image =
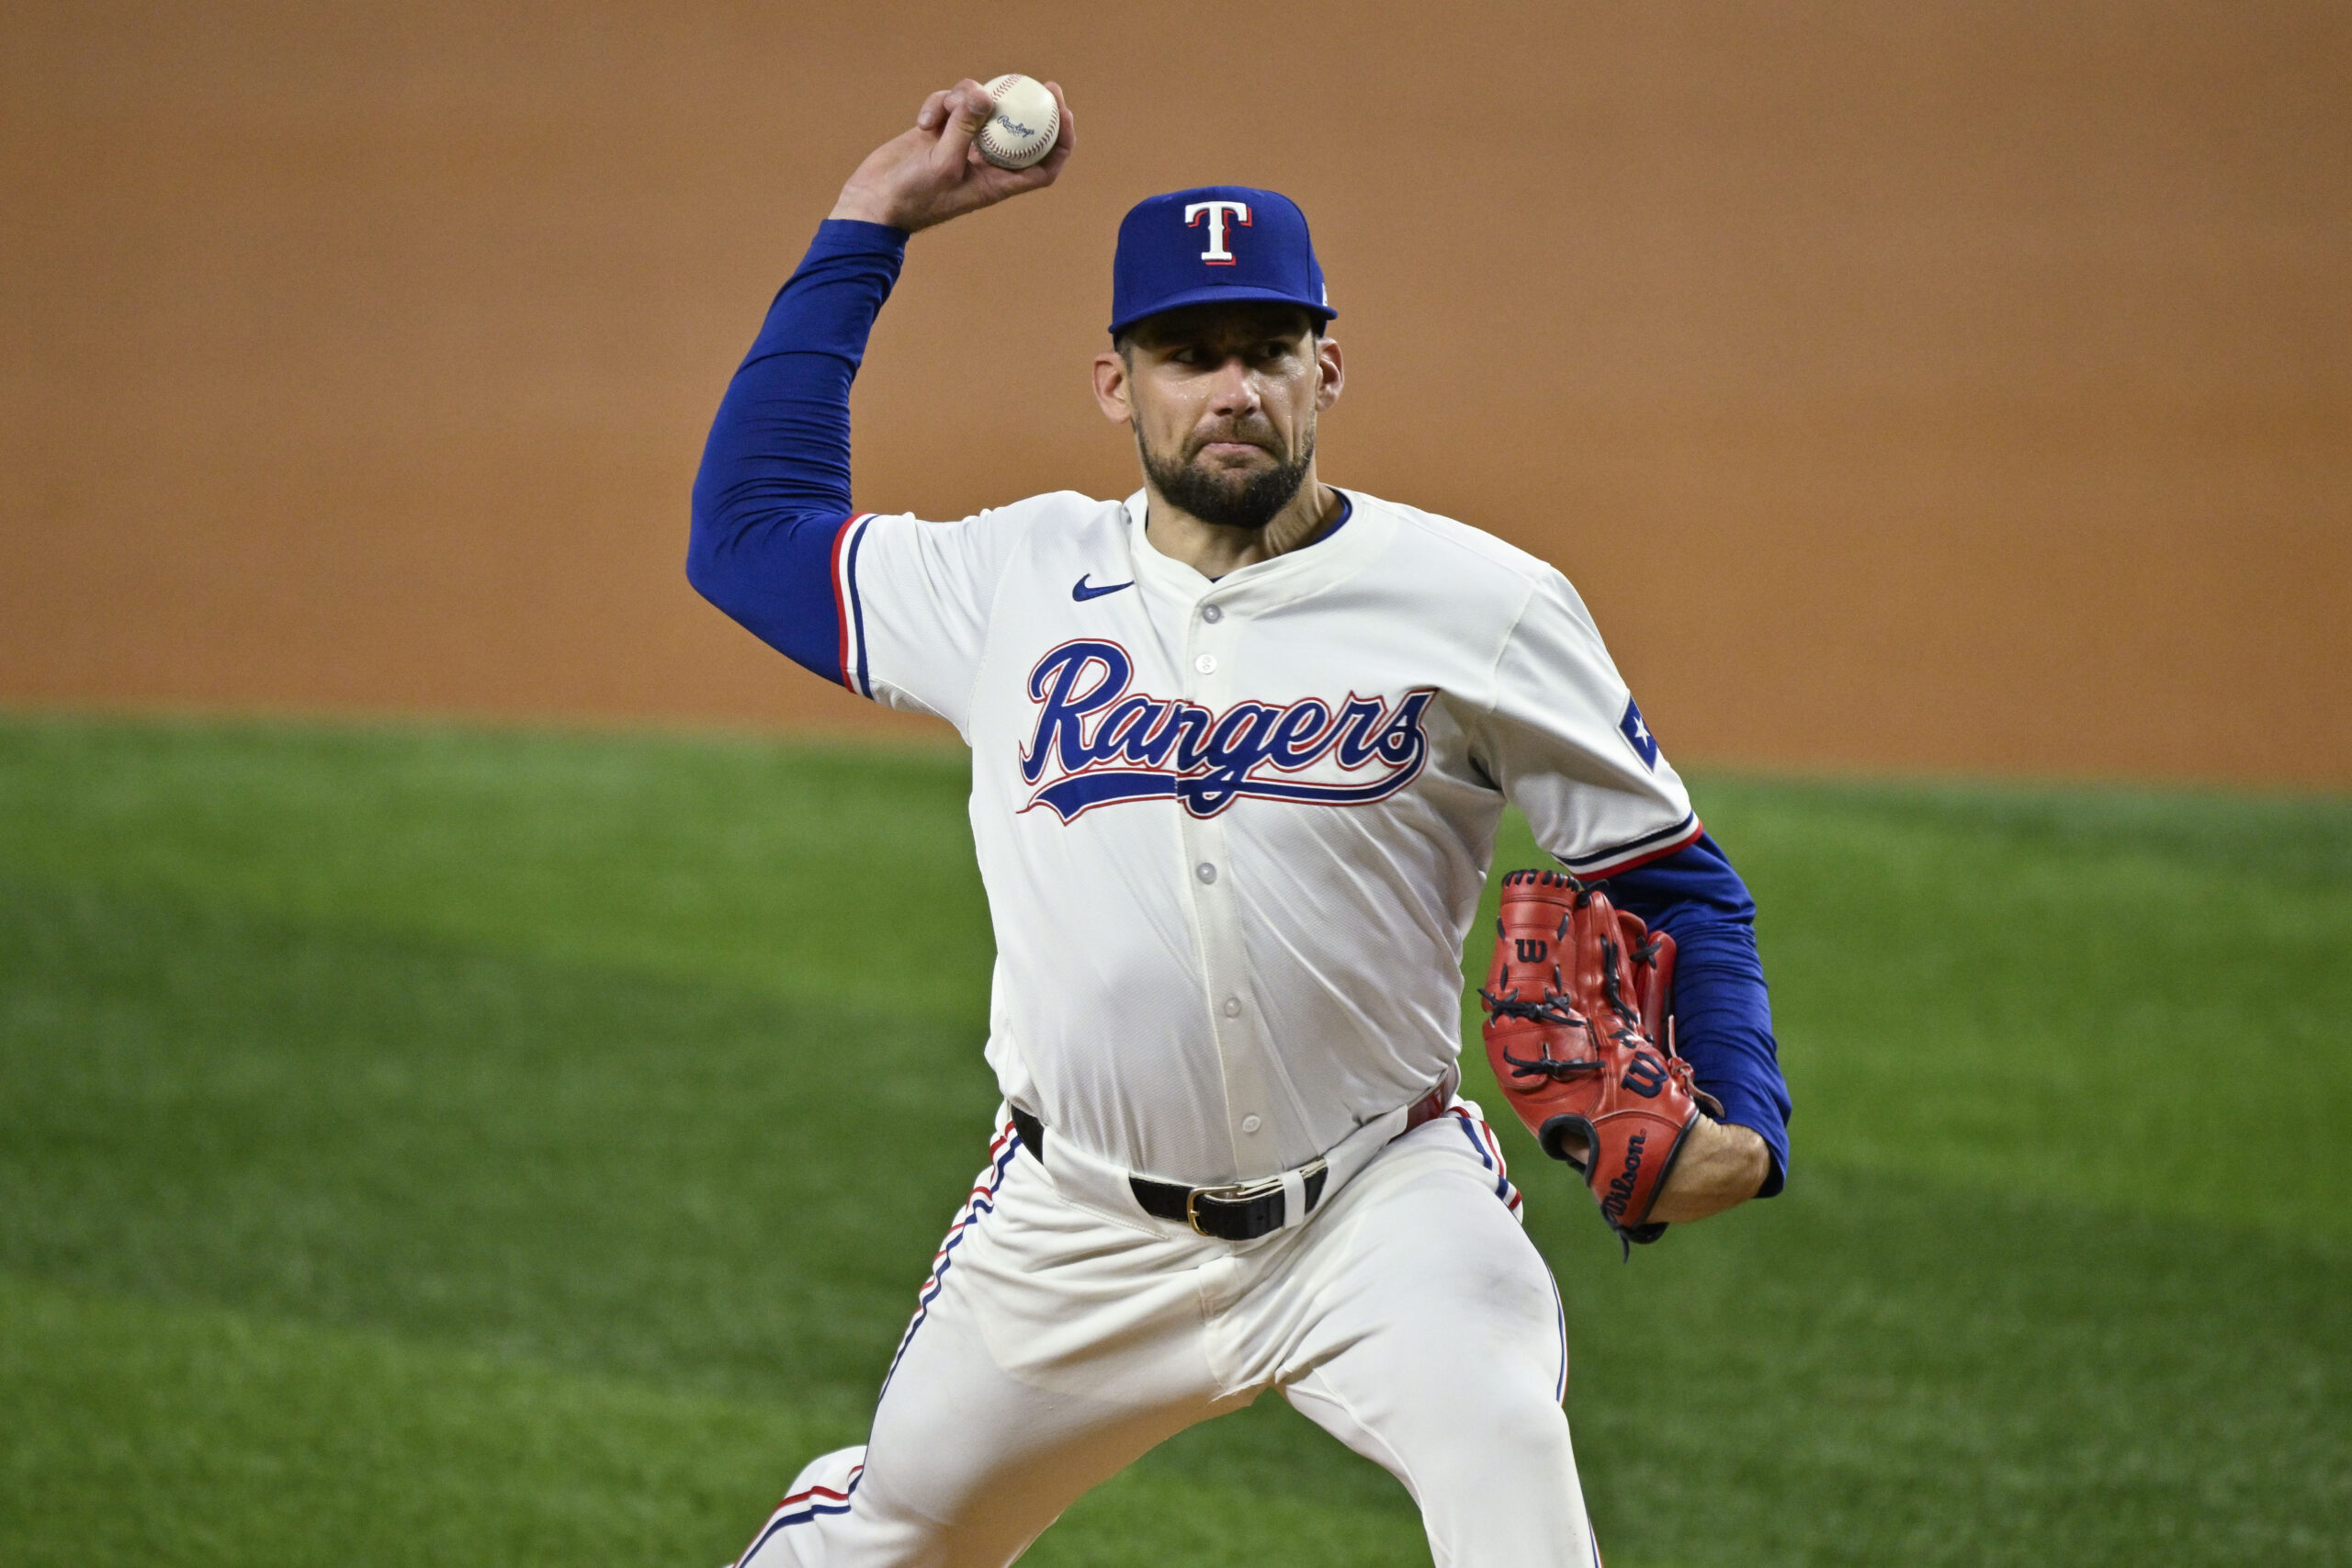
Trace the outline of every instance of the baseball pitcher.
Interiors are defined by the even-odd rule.
[[[778,651],[862,696],[949,721],[973,750],[970,815],[998,948],[987,1055],[1003,1092],[986,1165],[944,1240],[883,1383],[867,1443],[810,1461],[738,1560],[748,1568],[1008,1564],[1079,1495],[1172,1434],[1274,1392],[1410,1490],[1438,1564],[1597,1565],[1564,1411],[1568,1348],[1559,1300],[1482,1109],[1458,1095],[1460,961],[1506,802],[1518,805],[1559,869],[1512,874],[1486,987],[1486,1048],[1511,1108],[1578,1177],[1627,1247],[1782,1186],[1788,1115],[1746,889],[1700,823],[1574,589],[1555,568],[1462,522],[1322,481],[1315,437],[1346,381],[1333,305],[1300,208],[1274,191],[1216,185],[1141,200],[1117,232],[1107,345],[1091,366],[1099,408],[1134,439],[1143,483],[1123,501],[1057,491],[944,524],[855,509],[851,480],[849,388],[913,232],[1054,182],[1075,146],[1067,104],[1051,155],[1015,173],[974,151],[991,100],[970,80],[936,94],[853,175],[723,397],[695,490],[688,574],[701,593]]]

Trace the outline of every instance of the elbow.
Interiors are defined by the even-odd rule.
[[[697,496],[691,515],[691,524],[684,565],[686,581],[705,600],[723,609],[725,584],[719,565],[718,533]]]
[[[718,489],[698,478],[690,502],[690,525],[684,566],[687,581],[701,597],[732,616],[742,599],[745,554],[743,547],[746,520],[729,513]]]
[[[718,552],[714,545],[714,530],[708,527],[700,508],[695,509],[690,533],[684,564],[685,576],[690,585],[706,600],[723,608],[721,598],[723,587],[718,563]]]
[[[731,619],[749,626],[758,596],[741,552],[729,548],[725,538],[715,531],[696,530],[690,540],[685,563],[685,575],[689,584],[700,597]]]
[[[688,582],[706,602],[768,645],[830,680],[838,678],[839,615],[832,573],[831,547],[835,531],[824,517],[761,510],[740,503],[714,508],[697,495],[684,565]]]

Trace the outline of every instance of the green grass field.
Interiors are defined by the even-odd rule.
[[[982,1153],[993,1093],[979,1059],[989,941],[963,816],[963,757],[706,739],[19,719],[0,723],[0,1564],[718,1564],[737,1551],[804,1457],[856,1437],[933,1249]],[[1623,1266],[1587,1201],[1518,1140],[1532,1229],[1563,1280],[1575,1350],[1569,1411],[1611,1568],[1772,1564],[2352,1564],[2352,803],[2177,794],[1773,783],[1704,777],[1700,808],[1753,883],[1798,1116],[1789,1193],[1672,1235]],[[1270,1400],[1171,1444],[1072,1510],[1029,1562],[1281,1568],[1428,1562],[1402,1490]],[[908,990],[906,911],[917,910],[936,980]]]

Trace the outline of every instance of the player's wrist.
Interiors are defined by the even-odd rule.
[[[895,204],[878,193],[854,187],[845,187],[829,216],[829,220],[865,222],[895,229],[903,233],[910,232],[913,225],[904,221]]]
[[[1757,1195],[1770,1173],[1771,1163],[1770,1149],[1761,1135],[1751,1128],[1734,1122],[1721,1122],[1713,1123],[1719,1132],[1727,1172],[1725,1185],[1740,1202]]]
[[[1720,1213],[1755,1197],[1771,1172],[1769,1148],[1758,1133],[1743,1125],[1718,1121],[1700,1113],[1686,1135],[1686,1145],[1659,1196],[1652,1218],[1685,1224]]]

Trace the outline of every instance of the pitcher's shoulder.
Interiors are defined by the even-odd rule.
[[[1121,502],[1095,498],[1072,490],[1046,492],[988,507],[962,520],[966,524],[1013,530],[1038,528],[1064,529],[1114,526],[1125,518],[1125,511]]]
[[[1001,552],[1044,551],[1050,553],[1073,547],[1083,548],[1117,536],[1125,514],[1122,502],[1091,497],[1073,491],[1046,492],[984,508],[961,518],[931,520],[911,513],[865,513],[885,528],[898,530],[899,538],[944,540],[960,537],[970,547]]]
[[[1397,563],[1408,570],[1442,573],[1443,580],[1461,585],[1484,581],[1498,592],[1510,592],[1565,579],[1555,565],[1480,528],[1453,517],[1351,490],[1347,492],[1359,506],[1377,511],[1394,521]]]

